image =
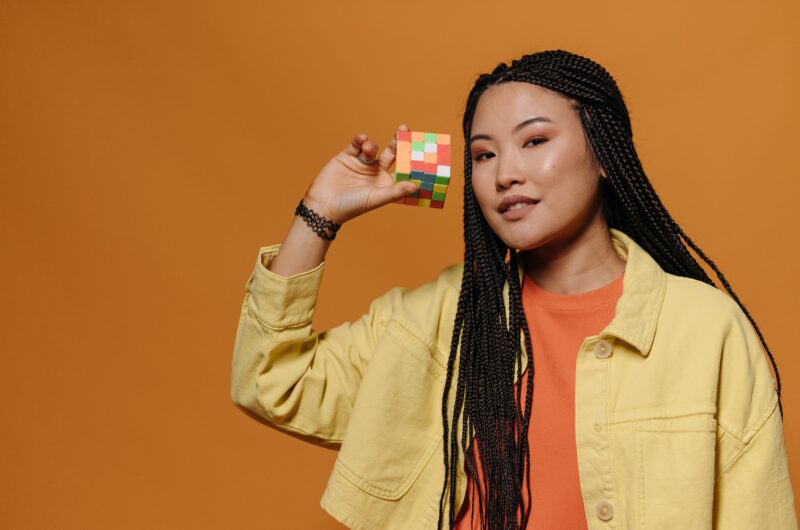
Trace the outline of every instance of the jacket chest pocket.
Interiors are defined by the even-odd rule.
[[[443,386],[443,369],[425,344],[396,320],[390,320],[377,345],[363,378],[334,468],[364,492],[383,499],[394,500],[405,494],[420,474],[441,441],[441,404]]]
[[[688,417],[648,419],[633,422],[635,455],[636,504],[639,529],[660,529],[669,528],[692,529],[711,529],[712,523],[715,468],[716,434],[717,421],[711,414],[700,414]]]

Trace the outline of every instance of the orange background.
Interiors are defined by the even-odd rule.
[[[0,4],[0,206],[2,315],[0,387],[0,527],[8,529],[342,528],[318,506],[336,452],[301,443],[239,413],[229,399],[230,365],[243,288],[261,246],[282,241],[297,203],[320,168],[358,132],[365,131],[383,147],[398,124],[454,135],[454,154],[462,152],[461,119],[467,93],[477,75],[529,51],[562,48],[596,59],[616,77],[632,113],[636,145],[650,179],[677,221],[721,269],[758,322],[777,361],[784,386],[785,435],[796,493],[800,488],[800,368],[795,345],[798,319],[797,125],[800,121],[798,3],[788,0],[705,2],[678,0],[657,7],[645,2],[393,2],[364,4],[264,2],[44,2],[28,0]],[[391,204],[345,224],[331,247],[314,324],[320,330],[361,316],[372,299],[394,285],[417,286],[462,257],[463,159],[455,155],[451,187],[443,211]]]

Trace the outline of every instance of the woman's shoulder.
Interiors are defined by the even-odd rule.
[[[729,320],[734,317],[736,312],[740,310],[739,306],[729,293],[717,287],[694,278],[677,275],[670,273],[666,273],[667,281],[667,288],[664,303],[665,309],[673,309],[680,312],[686,317],[703,316],[702,320],[707,323],[710,319]]]
[[[719,362],[732,366],[731,371],[749,374],[754,367],[759,367],[765,380],[769,380],[766,358],[757,333],[744,310],[728,292],[696,279],[668,274],[667,291],[659,320],[659,326],[666,334],[683,342],[687,349],[718,350],[721,355]]]
[[[717,399],[719,423],[741,438],[753,430],[769,413],[777,399],[769,361],[755,329],[743,309],[728,292],[699,280],[667,273],[667,290],[658,323],[662,348],[674,355],[680,355],[684,374],[707,374],[708,378],[696,377],[698,381],[717,380],[716,385],[720,394]]]
[[[732,333],[755,334],[744,312],[734,298],[726,291],[699,280],[667,273],[666,291],[658,318],[657,326],[662,338],[688,352],[705,351],[721,351],[729,341]]]

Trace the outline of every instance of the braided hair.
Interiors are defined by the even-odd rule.
[[[779,410],[783,419],[778,368],[758,326],[717,267],[685,233],[666,210],[645,173],[635,149],[629,113],[615,80],[602,66],[588,58],[562,50],[550,50],[526,55],[508,65],[501,62],[490,74],[480,74],[469,94],[462,124],[465,141],[464,166],[464,267],[442,401],[445,476],[439,506],[439,529],[442,523],[445,492],[449,489],[449,529],[455,521],[455,488],[459,449],[465,454],[465,469],[479,490],[481,528],[525,528],[530,515],[531,497],[529,486],[526,500],[522,500],[522,479],[530,485],[530,456],[527,437],[533,390],[533,356],[531,338],[521,300],[521,283],[517,273],[518,251],[507,246],[491,229],[481,211],[471,183],[472,170],[469,139],[475,109],[482,93],[492,85],[513,81],[532,83],[550,89],[565,97],[579,115],[595,166],[604,168],[608,178],[599,179],[606,225],[627,233],[669,273],[692,278],[715,285],[687,249],[686,243],[708,264],[753,325],[771,361],[776,375]],[[520,329],[531,361],[524,406],[521,411],[521,384],[514,395],[514,375],[521,377]],[[474,446],[466,447],[475,436],[484,481],[478,483]],[[452,417],[448,423],[448,402],[454,375],[457,379]],[[509,288],[508,323],[503,298],[505,281]],[[463,415],[460,444],[456,434],[459,413]],[[455,358],[459,358],[457,374],[453,374]]]

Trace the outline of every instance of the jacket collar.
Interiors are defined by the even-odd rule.
[[[615,315],[610,323],[597,335],[602,338],[614,337],[622,340],[633,347],[644,357],[648,355],[652,346],[659,316],[666,292],[667,274],[648,252],[633,240],[630,236],[618,229],[610,228],[611,242],[614,249],[620,257],[626,261],[622,292],[616,304]],[[519,260],[518,271],[520,282],[524,276],[524,264]],[[506,313],[508,318],[508,287],[507,282],[503,290],[506,303]]]

